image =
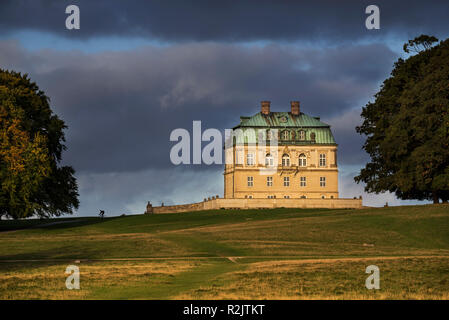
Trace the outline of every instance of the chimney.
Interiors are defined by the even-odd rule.
[[[300,102],[298,101],[291,101],[291,114],[297,116],[301,115],[300,114]]]
[[[261,113],[265,115],[269,115],[270,113],[270,101],[262,101],[261,104]]]

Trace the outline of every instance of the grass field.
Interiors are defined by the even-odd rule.
[[[427,205],[350,210],[298,209],[248,210],[223,210],[176,214],[127,216],[114,218],[69,218],[49,220],[0,221],[0,299],[449,299],[449,205]],[[380,268],[380,290],[369,290],[365,288],[366,266],[375,264]],[[80,268],[80,290],[69,290],[65,288],[66,266],[74,264]]]

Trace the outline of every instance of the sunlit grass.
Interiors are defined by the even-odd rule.
[[[272,299],[449,299],[449,208],[446,204],[354,210],[291,209],[257,210],[222,210],[177,214],[127,216],[103,220],[96,218],[65,219],[68,223],[44,226],[49,223],[61,220],[16,222],[0,221],[0,240],[0,299]],[[381,290],[367,290],[363,284],[366,278],[365,269],[368,264],[379,265],[381,272]],[[67,290],[65,286],[65,269],[70,264],[79,265],[81,274],[81,290]]]

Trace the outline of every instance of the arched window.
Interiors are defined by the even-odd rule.
[[[288,154],[284,154],[282,157],[282,166],[290,166],[290,158]]]
[[[306,167],[307,165],[307,159],[305,154],[300,154],[299,159],[299,166],[302,167]]]
[[[298,139],[301,140],[305,140],[305,132],[306,131],[302,130],[300,132],[299,130]]]
[[[267,154],[265,160],[265,165],[268,166],[273,166],[274,164],[274,159],[272,155],[271,154]]]
[[[290,138],[290,134],[288,130],[286,130],[282,132],[282,137],[281,135],[282,140],[289,140]]]

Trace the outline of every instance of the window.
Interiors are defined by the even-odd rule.
[[[305,140],[305,132],[306,131],[302,130],[300,132],[299,130],[298,139],[301,140]]]
[[[284,186],[287,187],[291,184],[290,183],[289,177],[284,177]]]
[[[282,157],[282,166],[290,166],[290,159],[289,155],[285,154]]]
[[[304,167],[308,166],[307,165],[307,159],[305,154],[301,154],[299,157],[299,166]]]
[[[247,156],[247,165],[249,166],[253,166],[254,164],[254,154],[252,153],[248,153]]]
[[[285,199],[289,199],[291,197],[289,195],[285,195],[284,198]]]
[[[321,195],[323,196],[320,198],[325,199],[325,195]]]
[[[320,154],[319,164],[321,168],[322,167],[326,166],[326,154]]]
[[[334,196],[332,195],[329,197],[332,199],[334,199]]]
[[[306,196],[304,195],[299,198],[303,199],[306,199]]]
[[[267,154],[266,156],[265,163],[266,166],[273,166],[274,164],[274,159],[272,155],[271,154]]]
[[[252,176],[248,176],[247,179],[247,183],[248,187],[253,187],[253,178]]]
[[[248,199],[252,199],[254,197],[252,195],[248,195],[247,197]]]
[[[300,177],[300,185],[301,187],[305,187],[306,185],[306,177]]]
[[[272,133],[271,129],[270,131],[269,129],[266,133],[266,136],[267,140],[271,140],[273,136]]]
[[[269,199],[274,199],[277,197],[273,195],[269,195],[268,198]]]
[[[313,131],[310,135],[310,139],[314,141],[316,139],[316,135]]]
[[[235,157],[236,155],[235,163],[238,165],[243,165],[244,161],[243,152],[242,150],[236,150]]]
[[[282,137],[281,135],[282,140],[288,140],[290,139],[290,135],[289,131],[286,130],[282,132]]]
[[[267,177],[267,186],[272,186],[273,184],[273,177]]]
[[[320,187],[325,187],[326,185],[326,178],[324,177],[320,177]]]

